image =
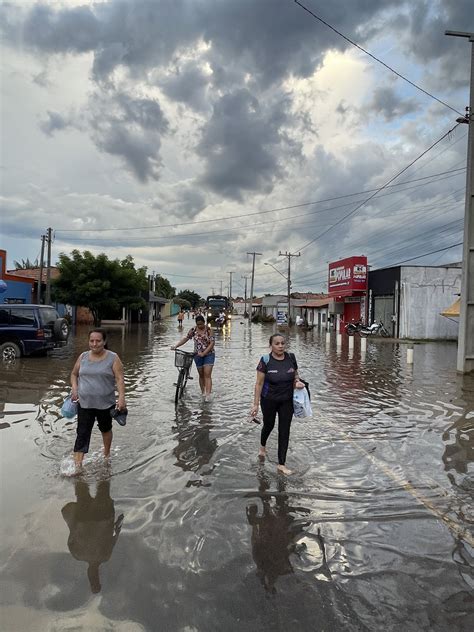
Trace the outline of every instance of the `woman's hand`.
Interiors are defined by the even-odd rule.
[[[75,402],[78,401],[78,393],[77,389],[74,389],[74,387],[71,391],[71,400]]]
[[[198,351],[197,356],[201,358],[205,357],[206,353],[204,352],[199,352]]]
[[[126,404],[125,397],[121,397],[119,396],[116,407],[117,407],[117,409],[121,411],[126,409]]]
[[[253,419],[254,416],[255,418],[258,413],[258,404],[252,407],[250,411],[250,415]]]
[[[172,350],[176,350],[176,345],[174,345],[169,348]]]
[[[305,384],[300,380],[296,380],[294,387],[298,389],[301,389],[305,387]]]

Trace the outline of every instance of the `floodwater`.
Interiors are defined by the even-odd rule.
[[[248,420],[257,363],[272,328],[234,321],[228,331],[217,335],[213,401],[203,403],[196,378],[176,410],[173,401],[176,371],[169,346],[180,337],[175,321],[111,334],[110,347],[124,359],[129,416],[126,427],[115,426],[111,466],[103,464],[100,433],[95,429],[84,475],[76,479],[61,475],[75,439],[74,421],[61,419],[59,410],[68,389],[70,371],[77,355],[87,348],[87,331],[79,331],[67,347],[46,358],[28,358],[0,369],[1,509],[1,629],[6,632],[85,630],[206,632],[279,630],[326,631],[457,631],[474,629],[473,584],[474,378],[455,374],[456,347],[451,344],[416,345],[414,367],[405,364],[406,346],[370,339],[365,357],[356,349],[329,347],[317,331],[291,333],[290,346],[298,358],[301,375],[311,383],[314,418],[293,421],[287,465],[296,471],[288,478],[276,474],[276,432],[269,439],[269,458],[264,465],[257,460],[260,427]]]

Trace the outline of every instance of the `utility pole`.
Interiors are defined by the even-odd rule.
[[[260,256],[264,253],[251,252],[247,252],[247,255],[253,255],[252,272],[251,279],[250,300],[249,323],[251,323],[252,317],[253,298],[254,292],[254,287],[255,265],[255,258],[256,256]]]
[[[283,253],[280,251],[278,256],[284,256],[288,258],[288,265],[287,286],[287,290],[288,312],[288,325],[292,324],[290,304],[291,294],[291,257],[300,257],[301,255],[300,253],[294,254],[287,252]]]
[[[212,286],[211,289],[211,295],[213,295],[214,297],[215,293],[214,289]]]
[[[240,278],[245,280],[244,299],[244,318],[247,317],[248,317],[247,304],[247,283],[248,277],[243,275]]]
[[[47,264],[46,285],[45,300],[45,304],[50,305],[51,303],[51,256],[52,234],[52,228],[47,228],[47,239],[48,243],[47,252]]]
[[[233,271],[229,271],[228,273],[230,278],[229,287],[229,298],[231,302],[232,300],[232,276],[234,273]]]
[[[37,294],[37,305],[41,305],[42,282],[43,274],[44,255],[45,241],[46,237],[43,234],[41,237],[41,250],[39,266],[39,274]]]
[[[223,287],[223,282],[224,281],[220,280],[220,294],[222,297]]]
[[[469,124],[468,133],[467,167],[464,230],[460,315],[458,340],[457,371],[466,373],[474,370],[474,128],[474,32],[445,31],[445,35],[467,38],[471,43],[470,96],[469,106],[466,110],[466,116],[458,118],[457,122]]]

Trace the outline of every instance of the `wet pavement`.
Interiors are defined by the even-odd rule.
[[[474,377],[457,376],[455,369],[456,346],[448,343],[416,345],[414,368],[405,363],[406,347],[381,340],[369,340],[366,354],[327,344],[317,331],[291,333],[290,346],[311,386],[314,419],[293,421],[287,465],[296,471],[288,479],[276,474],[276,432],[269,438],[269,458],[263,466],[256,458],[260,427],[248,421],[258,356],[266,352],[271,327],[245,324],[235,320],[228,331],[217,335],[213,401],[203,403],[196,378],[176,410],[173,401],[176,372],[169,346],[180,337],[175,321],[111,334],[110,346],[124,361],[129,416],[126,427],[115,425],[112,462],[108,468],[102,460],[100,432],[95,428],[84,475],[77,479],[62,476],[75,438],[75,422],[60,418],[61,403],[68,392],[69,374],[77,355],[87,348],[87,330],[78,331],[67,347],[46,358],[28,358],[0,369],[1,504],[2,510],[1,545],[0,624],[3,631],[58,630],[179,631],[256,630],[350,631],[357,630],[449,631],[473,630]]]

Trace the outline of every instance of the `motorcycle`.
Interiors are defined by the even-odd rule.
[[[345,332],[350,336],[351,336],[358,333],[365,327],[361,321],[357,321],[355,322],[351,322],[346,324],[345,327]]]
[[[379,323],[375,322],[368,326],[364,326],[358,330],[359,335],[363,337],[372,336],[377,336],[390,337],[390,334],[381,321]]]

